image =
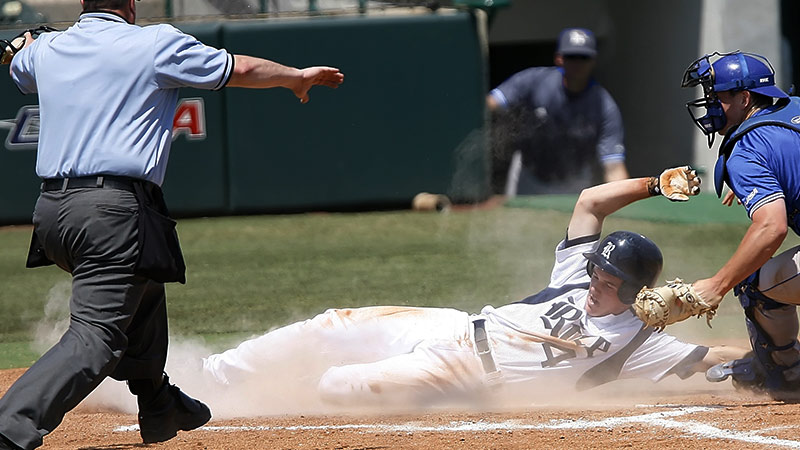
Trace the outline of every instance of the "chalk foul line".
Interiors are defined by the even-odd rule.
[[[652,426],[679,430],[686,434],[711,439],[725,439],[757,444],[800,449],[800,441],[776,438],[757,434],[765,430],[746,431],[726,430],[707,423],[696,421],[678,421],[673,418],[689,415],[694,413],[711,411],[715,408],[696,406],[678,408],[670,410],[632,416],[614,417],[598,420],[556,420],[545,423],[524,423],[514,420],[495,422],[478,421],[474,422],[455,421],[448,424],[433,426],[414,424],[357,424],[323,425],[271,426],[204,426],[197,430],[220,432],[272,431],[310,431],[351,430],[378,433],[450,432],[479,432],[560,429],[580,429],[609,428],[627,424],[639,423]],[[116,427],[113,432],[130,432],[139,430],[138,425]]]

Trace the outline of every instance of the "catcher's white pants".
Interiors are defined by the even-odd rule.
[[[796,305],[800,303],[800,245],[786,251],[772,258],[760,268],[758,289],[764,294],[778,302]]]
[[[205,358],[203,370],[218,383],[229,386],[276,382],[300,385],[317,390],[323,400],[340,404],[370,404],[391,402],[399,400],[426,401],[434,394],[469,393],[482,386],[485,373],[472,344],[470,319],[467,313],[451,309],[380,306],[352,309],[331,309],[309,320],[288,325],[242,343],[236,348]]]
[[[800,358],[800,344],[796,343],[799,328],[796,307],[800,302],[800,245],[785,251],[769,260],[760,270],[758,288],[763,294],[781,303],[788,305],[777,309],[767,310],[755,308],[755,319],[778,346],[785,345],[794,341],[796,347],[773,353],[773,358],[779,363],[785,365],[791,365]],[[800,374],[795,374],[794,377],[800,377]]]

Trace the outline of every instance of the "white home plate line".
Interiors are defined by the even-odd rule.
[[[795,429],[800,428],[800,425],[783,425],[781,426],[776,426],[764,428],[762,428],[758,430],[754,430],[753,432],[757,432],[762,434],[765,433],[774,431],[783,430]]]
[[[700,412],[712,411],[714,408],[702,407],[684,407],[673,410],[625,417],[614,417],[595,421],[587,420],[558,420],[547,423],[528,424],[513,420],[498,422],[452,422],[446,425],[432,426],[413,424],[358,424],[299,426],[205,426],[198,429],[203,431],[226,432],[260,431],[353,430],[373,432],[448,432],[505,431],[559,429],[577,429],[612,428],[623,424],[642,423],[650,426],[677,429],[687,434],[713,439],[726,439],[771,446],[777,446],[800,449],[800,441],[775,438],[756,434],[764,430],[756,430],[749,432],[722,429],[709,424],[695,421],[681,422],[670,418]],[[116,427],[113,431],[118,432],[138,431],[138,425]]]

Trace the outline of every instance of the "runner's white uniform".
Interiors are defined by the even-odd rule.
[[[672,372],[681,373],[681,368],[702,359],[708,348],[681,342],[666,333],[656,333],[650,328],[642,330],[642,324],[629,309],[617,316],[589,317],[583,309],[590,282],[583,253],[592,251],[599,236],[594,236],[565,249],[565,241],[559,243],[549,288],[520,302],[497,308],[485,306],[480,315],[471,316],[464,312],[448,308],[374,307],[326,311],[312,319],[286,326],[246,341],[235,348],[203,359],[203,369],[207,377],[230,388],[277,383],[294,383],[307,386],[326,400],[351,404],[383,402],[397,398],[430,401],[435,394],[453,393],[470,394],[485,387],[488,379],[511,384],[550,381],[584,389],[619,378],[644,378],[657,381]],[[573,351],[528,339],[526,329],[566,339],[584,337],[590,348],[588,357],[577,357]],[[484,319],[492,356],[500,377],[488,376],[475,347],[473,321]]]
[[[642,329],[643,324],[629,309],[618,315],[593,317],[586,314],[585,306],[590,278],[586,270],[587,260],[582,254],[593,251],[598,242],[594,239],[589,242],[581,243],[565,248],[565,241],[560,242],[555,251],[556,260],[548,288],[519,302],[496,308],[487,305],[480,313],[487,319],[486,326],[492,347],[493,356],[506,382],[516,382],[554,380],[573,386],[591,369],[603,363],[596,371],[619,367],[612,378],[643,378],[658,381],[694,352],[692,363],[703,357],[707,348],[685,343],[666,333],[655,333],[652,328]],[[524,334],[527,329],[566,339],[586,337],[580,340],[590,347],[589,357],[578,358],[573,351],[557,347],[552,344],[533,342]],[[582,383],[592,384],[588,378],[595,372],[589,372]],[[603,362],[616,354],[619,361]]]

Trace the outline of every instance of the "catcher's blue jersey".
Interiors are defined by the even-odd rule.
[[[160,185],[163,181],[170,149],[173,120],[180,87],[188,86],[203,89],[220,89],[229,81],[233,67],[233,56],[227,52],[207,46],[169,25],[136,26],[111,12],[83,13],[78,22],[65,31],[44,33],[14,57],[11,65],[12,77],[22,93],[40,93],[40,132],[36,172],[41,178],[74,177],[102,174],[127,176],[150,181]]]
[[[726,162],[727,180],[731,188],[746,209],[749,217],[760,207],[770,202],[783,198],[786,205],[789,225],[796,234],[800,235],[800,218],[797,214],[800,210],[800,133],[794,129],[776,125],[762,125],[747,131],[735,144],[731,153]],[[794,119],[800,122],[800,102],[794,101],[785,107],[782,115],[790,121]],[[770,108],[756,114],[754,118],[771,113],[776,109]]]

